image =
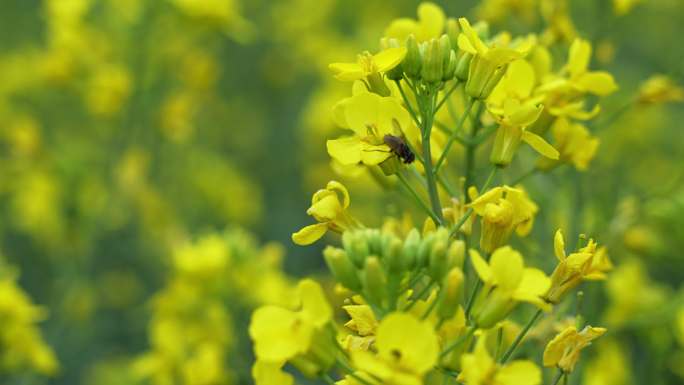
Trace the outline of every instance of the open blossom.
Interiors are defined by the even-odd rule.
[[[310,207],[307,211],[307,214],[313,216],[318,223],[312,225],[306,226],[292,235],[293,242],[300,245],[308,245],[318,240],[329,230],[335,231],[340,233],[354,225],[354,220],[346,211],[350,204],[350,199],[349,194],[345,186],[336,181],[331,181],[327,184],[325,189],[318,190],[312,197],[312,203]]]
[[[567,373],[572,372],[579,358],[581,350],[590,345],[593,340],[601,336],[606,332],[605,328],[587,326],[579,332],[574,326],[570,326],[562,331],[549,342],[544,350],[543,359],[544,366],[556,366]]]
[[[395,20],[389,25],[385,31],[384,36],[388,38],[394,38],[403,42],[409,35],[413,35],[418,42],[422,42],[427,41],[433,38],[438,38],[444,29],[446,18],[443,10],[438,6],[430,2],[422,2],[417,9],[418,19],[404,18],[400,18]]]
[[[459,381],[467,385],[537,385],[541,383],[541,371],[532,361],[524,360],[516,360],[504,365],[499,365],[489,353],[486,346],[486,338],[483,336],[478,339],[473,353],[464,354],[462,358],[462,370],[457,379]]]
[[[482,226],[480,244],[482,250],[489,253],[504,245],[514,230],[521,236],[528,234],[532,227],[535,216],[538,210],[537,205],[529,198],[524,190],[507,186],[500,186],[492,189],[479,196],[474,197],[470,205],[474,211],[481,219]]]
[[[470,254],[473,267],[484,284],[484,288],[473,307],[474,318],[477,326],[481,328],[489,328],[505,318],[515,307],[520,302],[528,302],[544,310],[549,310],[550,306],[541,298],[548,290],[550,286],[550,280],[542,271],[534,268],[525,267],[522,255],[508,246],[495,250],[489,263],[483,259],[477,251],[471,249]]]
[[[327,141],[326,145],[329,155],[343,165],[351,165],[361,163],[371,166],[380,164],[393,155],[390,148],[384,141],[385,135],[402,135],[403,130],[412,124],[410,115],[395,97],[383,97],[373,93],[361,91],[351,97],[343,100],[336,105],[334,109],[335,120],[341,126],[353,131],[353,135]]]

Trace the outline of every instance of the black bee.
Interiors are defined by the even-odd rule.
[[[386,134],[383,138],[384,143],[391,149],[391,152],[401,159],[403,163],[408,164],[412,163],[416,159],[414,154],[406,143],[403,137],[393,136],[395,135]]]

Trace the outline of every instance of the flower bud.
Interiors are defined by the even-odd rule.
[[[500,65],[479,55],[472,58],[469,70],[468,77],[465,89],[468,95],[475,99],[484,100],[488,97],[494,88],[499,82],[506,72],[507,65]]]
[[[449,54],[449,59],[444,69],[443,80],[443,81],[447,81],[452,79],[455,77],[455,73],[457,65],[456,53],[452,50],[451,50]]]
[[[401,80],[403,77],[403,62],[386,72],[387,78],[391,80]],[[387,39],[383,38],[381,41],[381,45],[383,49],[390,48],[397,48],[401,46],[398,40],[394,38]]]
[[[419,47],[414,35],[410,34],[407,39],[406,44],[407,52],[402,65],[404,71],[407,77],[414,79],[418,78],[420,75],[422,67],[422,55]]]
[[[494,290],[489,293],[483,290],[479,294],[472,311],[474,321],[478,328],[487,329],[492,327],[507,317],[514,308],[516,303],[517,302],[511,300],[511,298],[500,290]]]
[[[323,254],[324,258],[329,269],[338,282],[347,288],[353,291],[359,291],[361,288],[361,283],[356,272],[354,265],[352,264],[344,250],[329,246],[324,249]]]
[[[408,234],[404,242],[403,248],[401,256],[402,258],[403,264],[407,270],[413,268],[416,262],[419,249],[421,243],[420,234],[417,229],[413,228]]]
[[[354,264],[359,269],[363,268],[365,259],[370,253],[368,244],[362,236],[360,232],[354,231],[347,231],[343,233],[342,240],[344,248],[346,251],[349,258]]]
[[[370,91],[384,97],[391,96],[391,91],[387,86],[382,76],[379,72],[375,72],[370,74],[366,77],[367,82]]]
[[[433,84],[441,82],[443,73],[443,57],[440,42],[436,39],[431,39],[427,44],[425,54],[423,57],[423,64],[421,72],[422,80],[427,83],[433,83]]]
[[[447,255],[450,262],[451,266],[455,266],[463,269],[465,257],[465,251],[466,249],[464,240],[456,240],[451,243],[448,250]]]
[[[456,58],[455,71],[454,75],[458,80],[462,81],[466,81],[468,78],[469,70],[473,55],[467,52],[463,51],[457,51]]]
[[[420,268],[424,267],[428,265],[429,259],[431,253],[432,247],[435,241],[435,233],[430,233],[425,236],[421,242],[416,255],[417,261],[417,267]]]
[[[452,50],[457,51],[459,50],[458,43],[458,37],[460,33],[460,29],[457,20],[453,18],[448,18],[446,28],[446,33],[450,40]]]
[[[449,65],[452,49],[452,45],[449,36],[443,33],[439,39],[439,43],[440,51],[442,58],[442,70],[445,71]]]
[[[387,262],[389,272],[397,274],[402,272],[406,270],[407,268],[402,257],[403,246],[401,241],[393,236],[389,242],[387,246],[383,255]]]
[[[441,240],[437,240],[433,245],[430,252],[428,263],[428,273],[433,280],[437,282],[440,282],[446,273],[449,266],[449,262],[447,258],[447,245],[445,241]]]
[[[494,141],[490,158],[491,163],[501,168],[508,166],[511,162],[521,142],[523,132],[520,126],[500,125],[497,130]]]
[[[387,277],[377,256],[369,256],[366,260],[362,276],[364,293],[366,294],[368,299],[374,303],[381,304],[386,296]]]
[[[455,315],[458,309],[460,303],[464,276],[462,271],[459,267],[455,267],[450,270],[446,276],[443,288],[444,292],[441,301],[438,306],[437,312],[441,320],[442,319],[449,319]]]

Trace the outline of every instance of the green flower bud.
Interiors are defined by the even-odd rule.
[[[504,75],[507,69],[507,65],[498,65],[494,62],[490,60],[484,59],[478,55],[473,57],[470,65],[468,77],[465,89],[468,95],[475,99],[484,100],[489,96],[494,88],[499,82]]]
[[[386,296],[387,277],[377,256],[371,256],[367,258],[363,271],[362,278],[363,290],[369,300],[376,304],[382,304],[382,303]]]
[[[447,81],[453,79],[455,76],[455,74],[457,66],[457,62],[456,53],[452,50],[449,55],[449,59],[444,69],[443,80],[443,81]]]
[[[494,141],[490,158],[491,163],[499,167],[505,167],[509,165],[518,149],[522,139],[522,131],[521,127],[514,126],[500,125],[497,130]]]
[[[401,256],[404,265],[407,270],[413,268],[416,262],[419,249],[421,243],[420,234],[417,229],[413,228],[408,234],[404,242],[403,248]]]
[[[450,244],[447,254],[448,254],[448,258],[450,262],[451,266],[455,266],[462,269],[464,265],[465,255],[466,249],[464,240],[456,240]]]
[[[366,77],[367,83],[369,87],[369,91],[370,91],[384,97],[391,96],[391,91],[387,86],[382,75],[378,72],[376,72],[371,74]]]
[[[427,83],[431,83],[435,84],[441,82],[443,73],[443,61],[444,63],[441,47],[438,39],[431,39],[427,44],[425,54],[423,57],[423,64],[421,72],[422,80]]]
[[[403,62],[398,65],[386,73],[387,78],[391,80],[401,80],[403,77]],[[397,48],[401,46],[398,40],[394,38],[387,39],[383,38],[381,42],[382,49],[393,48]]]
[[[416,255],[417,263],[417,267],[420,268],[424,267],[428,265],[430,255],[433,245],[435,241],[435,233],[431,233],[424,237],[419,247]]]
[[[420,75],[422,67],[422,53],[415,38],[412,34],[407,37],[406,43],[407,53],[402,64],[403,69],[407,77],[413,79],[417,79]]]
[[[433,280],[437,282],[441,281],[444,276],[447,272],[449,266],[449,262],[447,258],[447,243],[442,240],[437,240],[433,245],[429,257],[428,273],[432,278]]]
[[[388,269],[390,273],[398,274],[406,270],[407,268],[402,257],[403,245],[400,239],[392,237],[388,243],[384,255]]]
[[[460,303],[464,277],[462,270],[457,267],[453,267],[448,273],[445,278],[445,281],[443,287],[444,292],[441,301],[438,306],[437,311],[440,319],[450,319],[455,315]]]
[[[444,33],[439,39],[440,51],[442,58],[442,70],[445,71],[449,65],[452,49],[451,47],[452,45],[449,37]]]
[[[381,255],[382,251],[382,235],[379,229],[366,229],[361,232],[363,239],[367,242],[370,254],[377,255]]]
[[[351,290],[358,292],[361,288],[361,283],[356,271],[356,269],[344,250],[330,246],[329,246],[324,249],[323,254],[324,258],[329,269],[333,275],[342,285]]]
[[[461,81],[466,81],[468,78],[469,70],[473,55],[467,52],[459,50],[456,56],[456,65],[455,72],[454,76]]]
[[[354,264],[359,269],[363,268],[365,259],[370,253],[368,244],[359,231],[347,231],[343,233],[342,240],[344,248],[346,251],[349,258]]]
[[[472,312],[476,326],[483,329],[489,329],[507,317],[514,308],[516,304],[507,294],[500,290],[494,290],[488,293],[483,290],[478,296],[478,299],[472,309]]]
[[[458,43],[458,37],[460,33],[460,28],[457,20],[453,18],[448,18],[446,28],[446,33],[450,40],[452,50],[457,51],[459,50]]]

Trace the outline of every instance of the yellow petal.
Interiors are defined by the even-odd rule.
[[[541,137],[531,132],[527,131],[523,131],[522,140],[528,144],[536,151],[542,155],[548,158],[556,160],[559,158],[559,152],[552,146]]]
[[[504,246],[494,251],[491,257],[490,266],[495,281],[501,289],[508,293],[512,293],[517,289],[523,278],[524,264],[522,255],[508,246]]]
[[[330,70],[334,71],[334,77],[339,80],[344,81],[353,81],[363,79],[366,75],[363,67],[357,63],[333,63],[328,66]]]
[[[254,343],[254,351],[258,359],[273,362],[283,362],[291,358],[300,353],[305,353],[309,346],[313,330],[305,325],[301,325],[296,313],[276,306],[264,306],[257,309],[253,314],[249,329],[249,333]]]
[[[536,105],[532,103],[525,103],[515,110],[509,117],[510,124],[522,127],[526,127],[530,125],[536,121],[540,115],[543,109],[543,105]]]
[[[379,72],[384,72],[388,71],[392,69],[402,62],[406,54],[406,47],[395,47],[386,49],[373,56],[373,61],[377,68]]]
[[[252,375],[255,381],[255,385],[291,385],[295,382],[293,376],[281,370],[282,366],[282,363],[267,362],[262,360],[257,360],[252,368]]]
[[[378,323],[372,310],[368,305],[348,305],[342,307],[350,316],[351,320],[346,323],[345,326],[352,330],[356,331],[361,336],[366,336],[375,334]]]
[[[439,352],[438,338],[429,322],[419,320],[410,314],[394,312],[383,319],[377,329],[376,344],[379,355],[387,361],[395,361],[400,367],[421,375],[433,368],[437,360]]]
[[[577,38],[573,42],[570,47],[567,68],[572,76],[576,76],[583,73],[587,70],[591,54],[591,45],[588,41]]]
[[[326,223],[320,223],[316,224],[310,225],[303,228],[297,232],[292,234],[292,241],[296,244],[303,246],[308,245],[313,243],[322,237],[327,231],[328,227]]]
[[[496,203],[502,196],[504,190],[500,187],[496,187],[474,199],[473,199],[470,205],[479,216],[483,215],[487,204],[492,203]]]
[[[571,344],[577,335],[577,331],[575,327],[571,326],[565,329],[555,336],[547,345],[543,353],[543,365],[547,367],[556,366],[563,356],[569,344]]]
[[[322,197],[315,202],[311,206],[307,211],[307,214],[312,216],[319,222],[326,222],[334,220],[342,213],[343,209],[338,196],[335,192],[328,190],[323,190],[323,194],[316,194]]]
[[[326,323],[330,321],[332,317],[332,308],[326,298],[320,285],[316,282],[310,279],[302,279],[298,285],[298,292],[302,302],[302,307],[301,312],[305,319],[317,328],[323,327]]]
[[[471,54],[477,54],[477,51],[468,38],[464,33],[459,34],[457,41],[458,45],[458,46],[461,50],[467,52]]]
[[[542,270],[532,268],[525,268],[522,274],[522,279],[512,296],[517,300],[531,303],[545,310],[550,310],[551,306],[540,298],[547,293],[551,285],[551,281]]]
[[[532,361],[522,360],[514,361],[503,367],[497,372],[494,383],[501,385],[536,385],[540,384],[542,379],[541,375],[541,371]]]
[[[554,237],[554,250],[555,254],[559,261],[563,261],[566,257],[565,248],[564,237],[561,229],[558,229],[555,234]]]
[[[417,13],[421,31],[420,36],[416,36],[423,40],[427,40],[431,38],[438,38],[443,31],[446,18],[444,11],[438,6],[433,3],[427,2],[423,2],[418,6]]]
[[[380,104],[382,97],[374,93],[362,93],[351,97],[345,111],[346,121],[351,129],[360,137],[365,137],[369,134],[369,130],[375,129],[379,119]]]
[[[349,193],[346,187],[341,183],[337,181],[331,181],[326,185],[326,189],[329,190],[338,192],[342,194],[343,202],[342,207],[345,209],[349,207],[350,203],[350,198]]]
[[[361,156],[362,144],[360,139],[355,136],[350,136],[327,141],[326,145],[328,153],[331,157],[339,162],[343,165],[349,165],[358,164],[361,160]]]
[[[379,146],[372,145],[362,142],[361,159],[362,163],[369,165],[376,165],[381,163],[390,157],[392,154],[389,147],[385,145],[377,145]]]
[[[600,96],[605,96],[615,92],[618,88],[612,75],[607,72],[601,71],[587,72],[574,81],[580,88],[587,91]]]
[[[491,283],[493,278],[492,270],[485,260],[480,256],[479,252],[473,249],[469,251],[471,262],[475,270],[482,281],[486,283]]]
[[[479,55],[484,55],[488,50],[487,46],[481,40],[466,18],[459,18],[458,21],[461,28],[462,32],[467,38],[469,42]]]

